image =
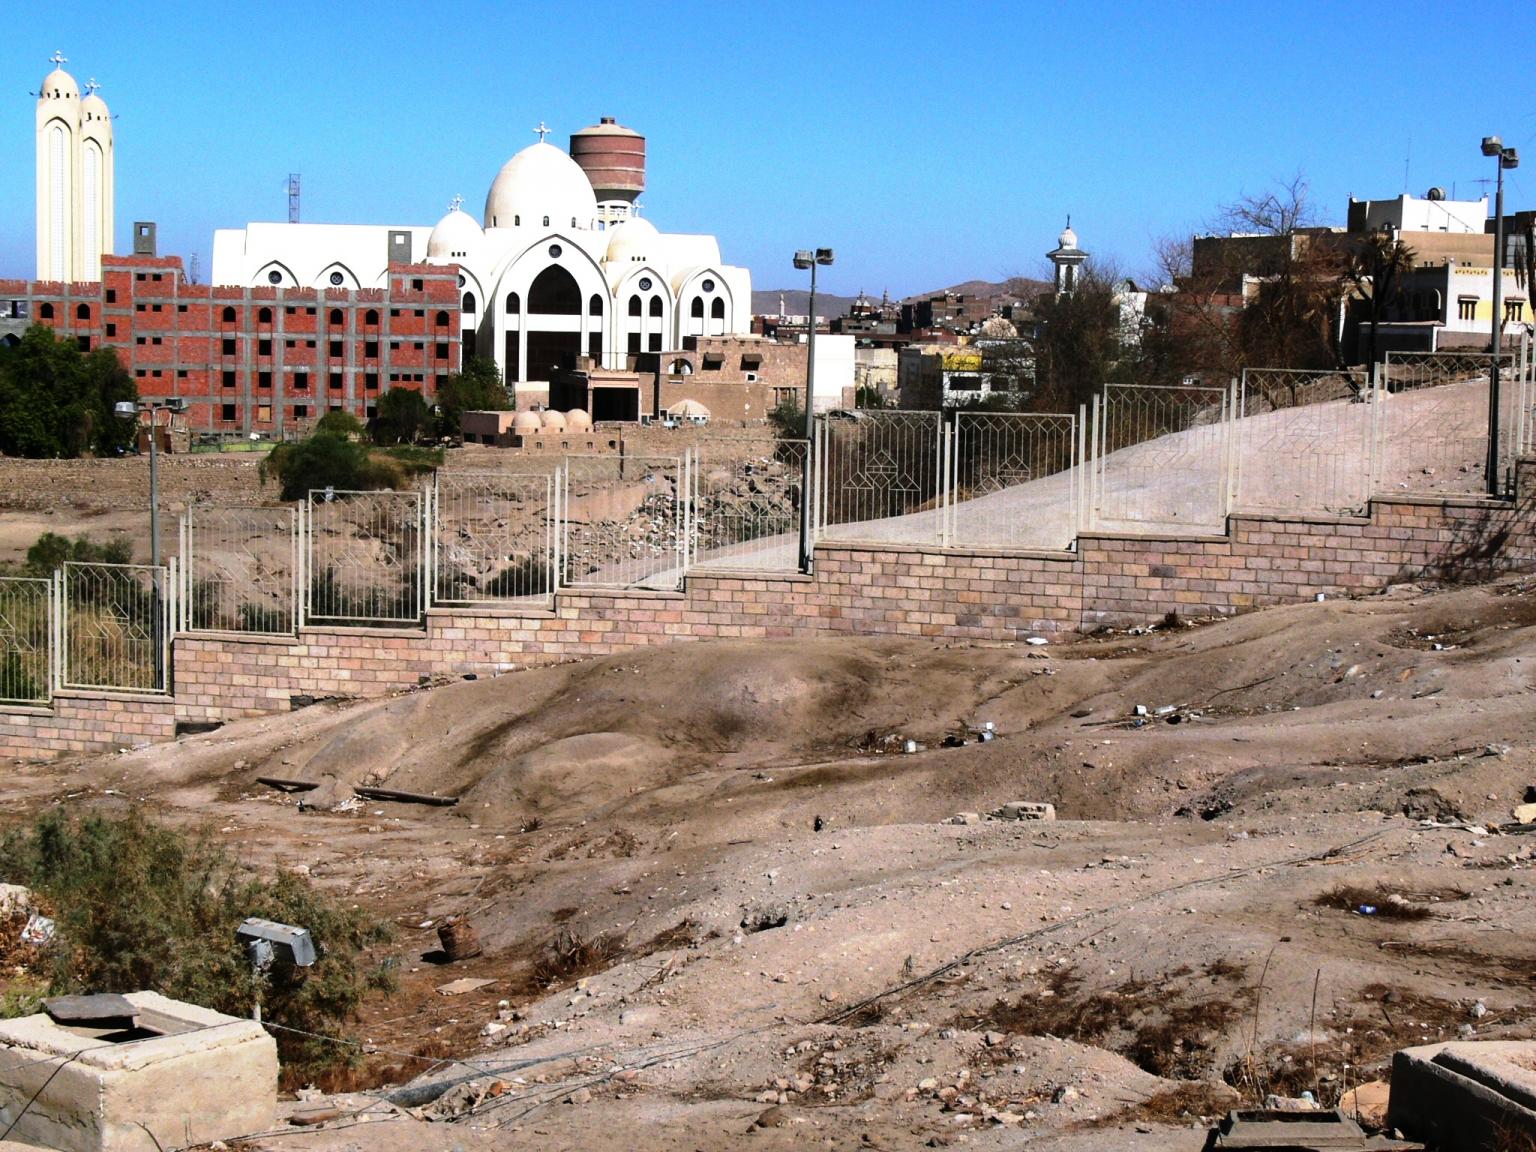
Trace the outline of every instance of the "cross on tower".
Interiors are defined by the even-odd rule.
[[[61,51],[56,49],[55,53],[49,58],[50,62],[54,63],[56,68],[61,68],[63,64],[67,62],[67,58],[62,55]]]
[[[542,120],[534,130],[539,137],[541,144],[550,131]]]
[[[94,95],[101,86],[92,78],[87,81],[85,87],[89,95]]]
[[[464,201],[461,195],[456,194],[450,201],[450,211],[458,211]]]

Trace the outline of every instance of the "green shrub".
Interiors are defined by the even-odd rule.
[[[363,423],[356,416],[338,409],[326,412],[316,423],[314,431],[332,433],[345,437],[353,438],[361,436],[365,430]]]
[[[115,536],[105,545],[98,545],[87,535],[72,540],[58,534],[46,531],[29,547],[26,556],[26,571],[30,576],[47,577],[68,561],[87,563],[128,564],[133,563],[133,544],[126,536]]]
[[[389,928],[324,896],[297,874],[280,871],[274,880],[256,879],[236,866],[206,835],[193,836],[149,822],[135,810],[121,816],[91,814],[74,819],[55,809],[0,840],[0,879],[30,886],[57,922],[47,983],[51,994],[152,990],[236,1016],[249,1016],[255,992],[251,968],[234,932],[244,917],[259,916],[307,927],[315,941],[319,960],[307,970],[279,962],[272,967],[260,988],[264,1019],[277,1026],[274,1035],[290,1078],[350,1060],[356,1046],[337,1042],[368,989],[393,987],[386,969],[364,970],[364,951],[388,939]],[[6,1008],[27,1000],[24,989],[4,988]],[[331,1039],[284,1031],[289,1028]]]

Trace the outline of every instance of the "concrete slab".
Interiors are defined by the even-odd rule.
[[[1487,1147],[1502,1147],[1518,1137],[1536,1141],[1536,1041],[1484,1041],[1480,1042],[1452,1042],[1405,1049],[1395,1053],[1388,1123],[1416,1138],[1436,1143],[1445,1152],[1480,1152]]]
[[[156,1143],[165,1148],[232,1138],[274,1127],[278,1068],[275,1042],[259,1024],[142,991],[126,995],[138,1014],[138,1027],[114,1030],[64,1025],[42,1014],[0,1022],[0,1130],[8,1126],[10,1140],[70,1152],[140,1152]]]

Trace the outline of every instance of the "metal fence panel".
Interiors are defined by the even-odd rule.
[[[1380,378],[1382,408],[1377,489],[1386,494],[1473,494],[1487,491],[1486,469],[1488,449],[1489,381],[1493,358],[1490,353],[1456,352],[1414,353],[1388,352]],[[1518,360],[1507,352],[1501,358],[1499,461],[1501,490],[1509,492],[1520,436],[1529,416],[1521,410],[1524,392],[1513,370]]]
[[[3,577],[0,581],[0,704],[43,704],[51,700],[53,676],[53,581],[46,579]]]
[[[1107,385],[1095,408],[1093,482],[1094,486],[1093,527],[1102,530],[1144,534],[1224,531],[1228,505],[1231,459],[1231,398],[1227,388],[1129,385]]]
[[[173,605],[172,584],[167,567],[66,562],[62,571],[62,643],[61,682],[67,687],[161,693],[169,690],[169,644]]]
[[[555,472],[539,474],[437,472],[433,489],[431,555],[433,601],[448,604],[507,602],[549,604],[555,591]]]
[[[942,543],[946,524],[945,441],[941,412],[862,410],[818,419],[818,536],[821,540],[930,545]]]
[[[305,520],[303,558],[303,623],[387,626],[420,622],[426,609],[425,565],[426,553],[421,492],[315,491],[309,493]]]
[[[1063,550],[1071,547],[1078,530],[1077,418],[1064,414],[983,413],[961,412],[955,414],[947,541],[957,547]]]
[[[799,569],[799,531],[808,443],[802,440],[778,440],[767,444],[761,438],[734,442],[727,439],[708,439],[698,448],[692,504],[694,509],[690,567],[781,572],[793,572]]]
[[[689,462],[687,457],[568,456],[561,471],[558,542],[560,586],[680,590],[687,565]]]
[[[1244,369],[1239,390],[1237,412],[1234,506],[1247,510],[1349,514],[1363,511],[1371,493],[1374,412],[1371,408],[1372,386],[1365,369],[1318,371],[1282,369]]]
[[[297,509],[289,507],[219,507],[196,506],[189,508],[182,521],[183,588],[181,629],[192,631],[234,631],[267,634],[293,634],[297,629],[299,584]]]

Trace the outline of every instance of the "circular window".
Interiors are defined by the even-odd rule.
[[[462,273],[457,276],[457,283],[460,288],[464,287],[466,282],[466,278]]]
[[[638,282],[638,288],[643,291],[647,291],[651,289],[653,285],[653,281],[648,277],[642,277]]]
[[[269,282],[274,285],[280,284],[283,278],[281,272],[273,270],[268,273],[267,278]]]
[[[344,282],[344,275],[338,271],[333,271],[329,277],[329,282],[334,286],[341,286]]]
[[[711,279],[704,279],[701,285],[703,291],[708,292],[713,292],[716,286],[714,281]]]
[[[551,244],[548,250],[548,253],[551,258],[557,258],[561,256],[563,251],[561,245],[557,244]]]

